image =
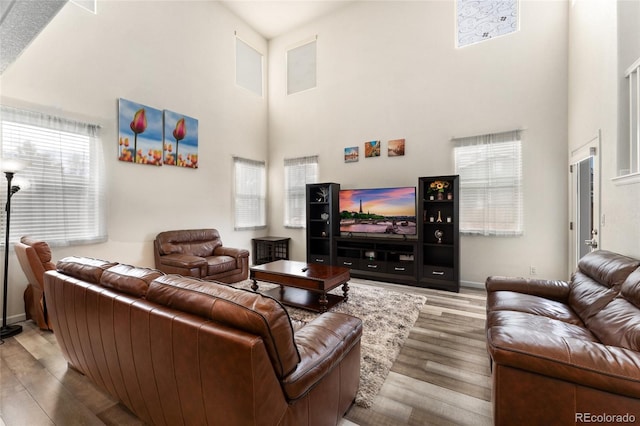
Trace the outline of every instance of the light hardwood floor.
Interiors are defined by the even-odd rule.
[[[368,410],[353,405],[339,426],[426,425],[492,425],[491,404],[491,387],[489,361],[485,346],[485,292],[481,289],[462,288],[460,293],[376,283],[387,288],[427,295],[427,301],[372,407]],[[47,425],[140,425],[140,421],[123,406],[93,385],[86,378],[68,367],[57,346],[54,334],[40,331],[32,321],[23,322],[24,333],[6,340],[0,347],[0,426]]]

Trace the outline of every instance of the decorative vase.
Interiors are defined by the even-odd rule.
[[[442,192],[438,192],[437,195],[437,200],[443,200],[444,198],[444,194]]]
[[[453,195],[450,191],[448,194],[447,192],[447,200],[453,200]]]

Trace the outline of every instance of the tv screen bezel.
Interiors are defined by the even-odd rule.
[[[417,198],[417,187],[412,185],[407,185],[405,186],[383,187],[355,188],[341,188],[339,192],[338,203],[339,201],[339,230],[341,236],[368,237],[371,238],[391,238],[412,239],[417,238],[418,232],[418,226],[417,217],[418,213]],[[388,232],[361,232],[345,230],[342,229],[343,222],[342,213],[343,209],[341,204],[342,200],[341,196],[343,192],[352,191],[387,191],[396,190],[399,189],[411,189],[413,192],[413,216],[408,216],[413,218],[414,226],[414,232],[409,234]]]

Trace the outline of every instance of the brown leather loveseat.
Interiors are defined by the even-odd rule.
[[[249,251],[242,249],[224,247],[218,231],[214,229],[197,229],[195,230],[183,230],[167,231],[159,233],[154,241],[154,249],[155,267],[161,271],[170,274],[176,274],[208,280],[213,280],[228,283],[238,282],[248,278],[248,263]]]
[[[86,258],[70,257],[57,262],[57,270],[45,273],[45,290],[54,331],[64,356],[69,364],[122,402],[146,423],[161,425],[336,425],[353,402],[359,385],[362,320],[345,314],[325,313],[295,331],[286,310],[275,300],[251,291],[175,275],[166,275],[159,271]]]
[[[633,423],[640,420],[640,276],[639,261],[616,253],[600,250],[588,254],[579,261],[578,269],[569,282],[548,280],[499,277],[489,277],[486,282],[487,296],[487,344],[492,363],[494,424],[499,425],[563,425],[588,423],[609,424]]]

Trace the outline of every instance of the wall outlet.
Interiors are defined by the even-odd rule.
[[[530,275],[536,275],[537,273],[536,267],[534,266],[530,266]]]

